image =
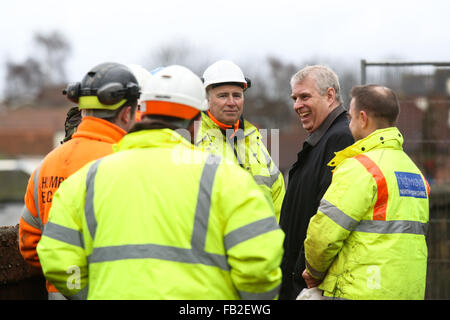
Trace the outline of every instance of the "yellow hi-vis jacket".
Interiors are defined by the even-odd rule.
[[[281,280],[280,264],[283,252],[284,233],[279,228],[272,209],[252,177],[239,167],[221,158],[198,150],[178,133],[169,129],[139,131],[126,135],[115,147],[117,153],[90,163],[63,182],[55,195],[47,224],[37,250],[45,277],[62,293],[70,298],[111,299],[272,299],[277,297]],[[230,179],[239,183],[230,184]]]
[[[246,120],[244,120],[244,130],[239,129],[235,135],[234,144],[223,134],[218,126],[203,111],[201,125],[196,132],[195,144],[203,150],[223,157],[238,164],[252,175],[256,182],[261,188],[269,201],[273,205],[276,217],[278,222],[285,193],[285,188],[284,179],[282,174],[271,157],[262,140],[262,136],[256,127]],[[233,130],[227,130],[232,134]]]
[[[305,253],[307,269],[314,278],[324,279],[318,287],[323,290],[325,296],[350,299],[424,299],[426,279],[427,256],[426,233],[429,217],[429,188],[425,178],[410,158],[402,150],[403,139],[396,127],[377,130],[370,135],[336,154],[329,164],[336,167],[333,175],[332,182],[320,203],[317,214],[311,218],[305,242]]]

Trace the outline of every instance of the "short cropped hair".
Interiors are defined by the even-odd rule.
[[[395,125],[400,111],[399,101],[394,91],[386,87],[374,84],[367,85],[357,85],[352,88],[350,94],[353,99],[354,97],[355,108],[359,111],[363,110],[373,117],[386,121],[391,126]]]
[[[322,65],[315,65],[311,66],[308,66],[302,69],[292,76],[290,83],[292,86],[300,82],[307,77],[310,76],[315,79],[315,83],[317,89],[321,95],[325,95],[327,91],[330,87],[334,89],[336,98],[336,102],[337,101],[342,104],[343,103],[340,92],[340,86],[339,82],[338,77],[334,71],[327,67]]]

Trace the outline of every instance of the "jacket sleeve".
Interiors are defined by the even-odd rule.
[[[47,280],[55,286],[62,294],[71,299],[83,299],[87,297],[88,284],[87,257],[85,251],[85,239],[83,233],[85,223],[84,216],[85,182],[88,166],[74,174],[64,181],[60,186],[54,196],[52,206],[49,213],[49,218],[44,230],[42,238],[37,247],[37,251],[41,262],[43,272]]]
[[[38,213],[36,205],[38,199],[35,199],[35,189],[38,185],[37,180],[39,172],[35,170],[30,177],[28,183],[24,200],[24,205],[19,223],[19,250],[25,261],[29,264],[35,267],[40,267],[39,258],[36,251],[36,247],[42,235],[42,222]]]
[[[269,197],[272,201],[274,211],[277,223],[279,223],[280,216],[281,210],[282,205],[285,194],[285,186],[283,174],[282,174],[263,143],[258,142],[256,145],[258,146],[258,153],[262,153],[266,160],[269,177],[270,185],[268,181],[259,186],[264,190],[267,189]],[[258,131],[259,140],[262,138]]]
[[[283,174],[280,172],[277,179],[274,183],[272,187],[272,197],[275,214],[277,223],[279,223],[281,210],[282,205],[285,194],[285,186]]]
[[[355,159],[347,159],[341,163],[334,173],[331,184],[321,201],[317,212],[311,219],[307,231],[307,236],[305,242],[305,249],[306,267],[309,274],[317,279],[323,279],[326,273],[341,249],[345,241],[349,236],[353,229],[370,209],[373,199],[373,191],[376,190],[376,185],[372,178]]]
[[[283,246],[284,234],[277,224],[272,207],[268,202],[260,188],[251,177],[244,171],[235,167],[234,171],[225,166],[224,170],[218,171],[218,179],[224,182],[220,182],[220,199],[214,204],[222,212],[226,220],[224,230],[224,242],[229,264],[231,268],[230,272],[233,283],[242,299],[273,299],[277,297],[281,282],[281,272],[280,265],[283,252]],[[231,177],[236,177],[230,181],[240,181],[239,187],[229,183]]]

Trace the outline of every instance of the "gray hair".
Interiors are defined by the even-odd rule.
[[[338,77],[334,71],[327,67],[322,65],[315,65],[311,66],[308,66],[302,69],[292,76],[290,82],[291,86],[295,85],[295,84],[300,82],[307,77],[310,76],[315,79],[316,87],[320,94],[324,95],[330,87],[335,90],[336,100],[337,101],[342,104],[343,103],[340,92],[340,86],[339,82]]]

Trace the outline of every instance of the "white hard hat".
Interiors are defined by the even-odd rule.
[[[142,91],[150,77],[151,77],[151,73],[148,70],[141,66],[136,64],[127,64],[126,66],[130,69],[136,78],[140,87],[141,87],[141,91]]]
[[[243,89],[247,89],[252,85],[249,79],[245,77],[241,69],[236,64],[231,61],[227,60],[220,60],[209,66],[204,72],[202,77],[203,83],[205,89],[210,85],[222,83],[230,83],[228,82],[236,83],[240,83],[243,85]]]
[[[187,119],[191,119],[201,111],[207,110],[205,103],[205,92],[200,78],[187,68],[179,65],[173,65],[161,69],[154,74],[147,83],[140,98],[146,104],[141,109],[142,115],[164,115]]]

